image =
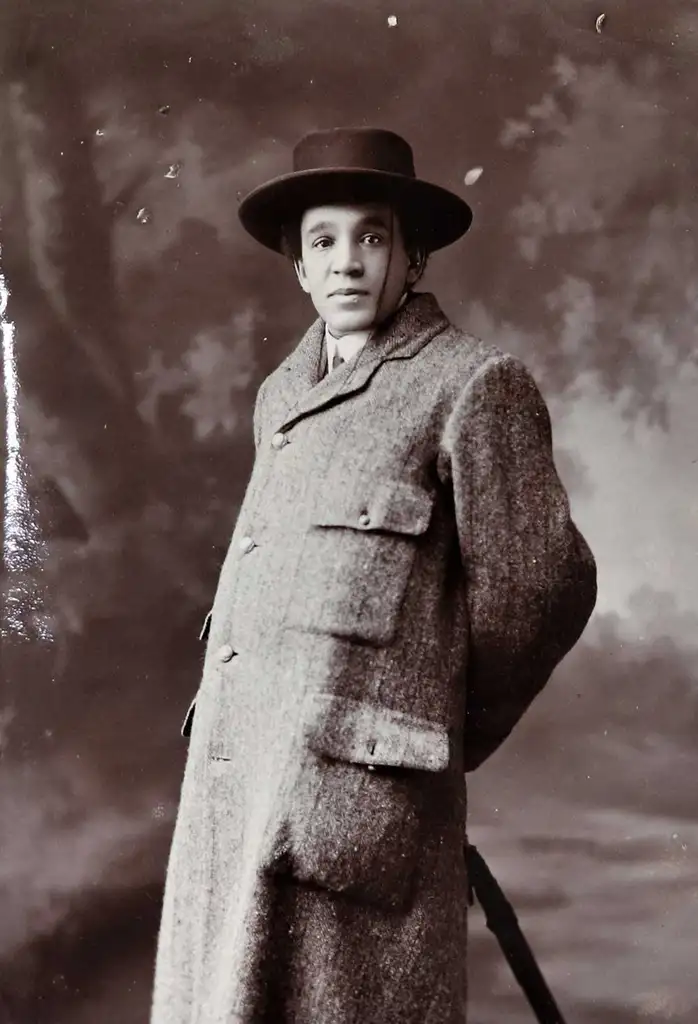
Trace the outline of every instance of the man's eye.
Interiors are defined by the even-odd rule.
[[[331,244],[331,239],[326,237],[322,237],[317,239],[313,242],[313,248],[319,248],[323,249]]]
[[[377,245],[381,244],[383,240],[382,236],[377,234],[371,233],[365,235],[363,240],[370,245]]]

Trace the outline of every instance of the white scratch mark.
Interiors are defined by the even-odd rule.
[[[466,186],[474,185],[479,179],[483,173],[483,167],[477,166],[468,170],[464,177],[464,182]]]
[[[5,571],[10,572],[21,564],[21,539],[23,531],[23,513],[26,503],[26,493],[21,472],[21,458],[19,448],[18,409],[18,382],[15,349],[15,334],[14,325],[6,316],[10,293],[0,264],[0,328],[2,336],[3,364],[3,380],[5,407],[5,470],[4,493],[4,545],[3,554]],[[11,627],[17,628],[12,600],[7,607]],[[0,260],[3,251],[0,247]]]
[[[0,245],[0,332],[2,337],[3,381],[5,408],[5,459],[3,545],[3,568],[10,578],[0,632],[5,636],[8,631],[27,636],[24,620],[27,612],[36,612],[38,608],[37,593],[22,575],[35,566],[38,558],[39,532],[36,517],[32,510],[20,445],[19,417],[18,413],[19,385],[15,347],[15,325],[7,316],[10,290],[2,270],[2,248]],[[45,639],[46,632],[39,619],[34,625]],[[19,574],[19,583],[13,583],[13,574]]]

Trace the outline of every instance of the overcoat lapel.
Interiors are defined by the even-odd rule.
[[[365,387],[378,368],[387,360],[411,358],[437,334],[448,326],[448,321],[431,293],[421,293],[416,295],[402,307],[388,325],[368,341],[356,359],[340,366],[327,376],[321,376],[327,370],[324,355],[325,322],[319,319],[310,327],[297,347],[282,364],[279,385],[287,410],[283,422],[278,425],[278,429],[288,429],[301,419],[337,402],[347,400]]]

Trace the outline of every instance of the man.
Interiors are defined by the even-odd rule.
[[[307,136],[294,151],[294,171],[253,191],[240,206],[241,223],[261,243],[290,257],[320,316],[286,360],[261,384],[254,413],[256,460],[209,617],[203,680],[186,725],[190,747],[167,878],[151,1024],[463,1024],[466,1019],[466,774],[496,750],[579,637],[595,603],[595,563],[570,518],[568,501],[553,464],[549,416],[535,383],[521,363],[450,325],[431,293],[414,293],[428,253],[456,241],[470,227],[471,210],[459,197],[415,177],[411,147],[397,135],[377,129],[339,129]]]

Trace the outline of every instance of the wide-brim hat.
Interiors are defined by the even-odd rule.
[[[474,216],[469,205],[455,193],[416,177],[412,148],[402,137],[388,130],[372,128],[336,128],[307,134],[293,149],[293,172],[274,178],[251,191],[239,205],[239,218],[246,231],[266,248],[281,252],[284,226],[296,224],[307,208],[336,203],[385,201],[395,207],[402,223],[408,224],[412,237],[429,252],[451,244],[467,232]]]

